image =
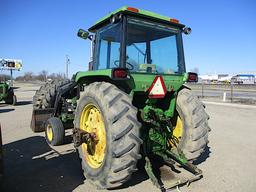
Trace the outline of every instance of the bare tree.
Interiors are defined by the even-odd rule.
[[[23,76],[20,76],[16,77],[16,80],[19,81],[27,81],[36,80],[43,81],[47,81],[47,79],[56,80],[61,80],[65,79],[65,74],[63,73],[53,73],[48,75],[48,72],[45,70],[42,71],[37,74],[39,75],[33,75],[33,73],[31,72],[25,72]]]
[[[47,77],[48,73],[46,70],[43,70],[39,73],[38,78],[39,80],[43,81],[47,81]]]
[[[62,80],[65,79],[65,74],[63,73],[59,73],[57,74],[56,75],[56,79]]]
[[[33,80],[33,72],[25,72],[24,75],[24,79],[25,81],[29,81]]]

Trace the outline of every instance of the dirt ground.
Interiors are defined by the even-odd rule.
[[[39,87],[36,85],[28,85],[18,84],[19,88],[15,90],[18,100],[17,106],[10,106],[0,103],[0,122],[2,126],[2,132],[5,155],[4,161],[5,175],[4,190],[9,192],[32,192],[36,191],[63,192],[67,191],[88,192],[99,191],[84,178],[81,170],[80,163],[69,136],[66,137],[66,144],[62,146],[52,148],[48,146],[44,138],[44,133],[35,134],[30,129],[30,123],[32,108],[31,101],[35,91]],[[209,138],[210,142],[205,154],[199,161],[199,167],[204,171],[204,177],[200,180],[191,184],[189,187],[180,187],[180,191],[203,192],[226,192],[252,192],[256,191],[256,166],[252,163],[256,162],[256,107],[251,107],[236,105],[218,105],[214,103],[206,103],[206,109],[211,118],[209,123],[212,130]],[[130,181],[120,188],[112,191],[134,192],[137,191],[160,191],[152,185],[144,171],[140,170],[133,175]],[[179,191],[175,188],[173,191]]]

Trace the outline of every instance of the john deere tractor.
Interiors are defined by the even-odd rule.
[[[7,83],[3,81],[0,80],[0,101],[5,101],[5,103],[15,105],[17,100],[12,87]]]
[[[204,151],[207,145],[209,128],[208,123],[209,116],[205,112],[204,106],[184,83],[197,81],[197,73],[186,73],[182,39],[182,34],[189,34],[191,29],[186,27],[176,19],[163,16],[147,11],[130,7],[123,7],[104,17],[100,20],[87,31],[80,29],[77,36],[91,41],[91,58],[88,71],[77,72],[71,80],[48,82],[37,91],[33,99],[33,112],[31,124],[32,130],[36,132],[45,131],[47,142],[51,145],[60,145],[64,143],[65,129],[71,128],[73,132],[73,141],[81,159],[82,168],[86,179],[92,181],[98,188],[114,188],[120,186],[130,179],[133,172],[137,171],[137,164],[140,159],[148,175],[155,185],[162,189],[195,180],[202,176],[202,171],[193,165],[193,161],[197,160]],[[160,162],[178,168],[182,168],[193,174],[191,178],[176,180],[169,186],[165,185],[156,173],[154,164]]]

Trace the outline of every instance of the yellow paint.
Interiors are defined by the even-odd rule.
[[[180,117],[178,115],[176,125],[173,131],[173,135],[180,140],[182,136],[183,132],[183,124]]]
[[[53,134],[52,127],[49,123],[46,128],[46,135],[49,142],[50,140],[50,143],[53,139]]]
[[[178,115],[177,118],[177,119],[175,127],[173,131],[173,134],[178,140],[179,143],[181,139],[183,134],[183,124],[181,119]],[[172,146],[170,147],[175,147],[175,145],[170,139],[169,144]]]
[[[97,144],[96,142],[95,150],[94,154],[90,155],[88,152],[87,148],[87,144],[83,143],[81,146],[86,160],[89,166],[93,168],[99,168],[102,164],[105,156],[106,142],[106,135],[104,121],[100,111],[99,110],[96,106],[92,104],[87,104],[84,108],[81,114],[80,119],[80,129],[90,133],[94,133],[96,136]]]

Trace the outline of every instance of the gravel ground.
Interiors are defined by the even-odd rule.
[[[4,104],[0,103],[0,121],[2,126],[5,161],[5,177],[4,190],[12,192],[19,191],[23,192],[46,191],[57,192],[72,191],[83,192],[88,191],[93,192],[98,190],[85,179],[82,174],[79,160],[70,141],[70,136],[66,138],[66,145],[50,148],[46,143],[44,137],[44,133],[35,134],[30,129],[30,122],[32,109],[31,100],[34,93],[38,87],[35,85],[26,85],[20,84],[16,90],[16,94],[19,102],[17,106],[8,106]],[[252,192],[256,191],[256,167],[250,163],[256,161],[256,136],[255,132],[256,124],[256,108],[237,105],[224,105],[207,102],[206,107],[207,111],[211,118],[209,123],[212,129],[209,139],[210,140],[209,147],[206,154],[200,160],[199,168],[203,170],[205,178],[193,183],[188,187],[181,187],[180,191],[185,192],[189,191],[194,192],[202,191],[213,192],[217,191]],[[121,188],[112,191],[136,192],[134,191],[159,191],[152,184],[144,172],[140,170],[133,175],[132,179]]]

